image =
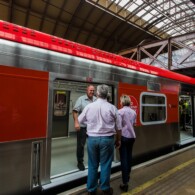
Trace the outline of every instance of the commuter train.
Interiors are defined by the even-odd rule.
[[[166,70],[154,67],[113,54],[76,43],[0,20],[0,87],[1,91],[0,98],[0,194],[27,194],[38,189],[43,191],[62,184],[69,183],[77,179],[87,177],[87,170],[81,171],[77,170],[76,153],[76,139],[72,113],[72,109],[77,98],[86,93],[86,88],[89,83],[95,86],[103,83],[109,86],[111,97],[110,102],[120,108],[119,97],[123,94],[129,95],[131,99],[131,107],[137,112],[137,117],[135,131],[137,136],[133,154],[134,158],[154,152],[168,147],[173,148],[181,143],[179,100],[182,98],[189,103],[190,111],[190,119],[187,124],[191,132],[191,137],[194,137],[194,115],[195,79]],[[112,168],[119,166],[120,162],[116,151],[113,161]],[[87,151],[85,151],[85,164],[87,167]]]

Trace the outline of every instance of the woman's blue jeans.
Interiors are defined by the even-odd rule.
[[[132,155],[133,145],[135,141],[135,138],[127,138],[122,136],[121,139],[120,156],[121,164],[122,178],[123,184],[127,184],[129,182],[131,169],[132,163]]]
[[[111,165],[113,160],[114,150],[114,136],[101,136],[95,137],[89,136],[88,139],[87,150],[88,148],[88,171],[87,188],[89,192],[91,192],[96,191],[96,190],[98,186],[98,171],[99,163],[101,168],[100,177],[100,186],[101,190],[108,190],[110,187],[110,183]]]

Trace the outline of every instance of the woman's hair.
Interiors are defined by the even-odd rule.
[[[131,100],[129,96],[127,95],[122,95],[120,98],[121,104],[124,106],[130,106]]]
[[[105,99],[106,99],[108,95],[109,87],[107,85],[103,84],[102,85],[98,85],[97,88],[97,94],[100,98]]]

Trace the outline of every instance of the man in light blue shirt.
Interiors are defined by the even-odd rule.
[[[78,115],[82,113],[83,109],[90,103],[91,103],[96,100],[96,96],[95,98],[94,93],[95,89],[93,85],[89,85],[87,88],[87,90],[86,95],[84,95],[78,98],[75,105],[73,109],[73,113],[74,125],[77,132],[77,152],[76,152],[78,164],[77,165],[78,169],[82,171],[85,170],[84,161],[84,148],[86,141],[86,125],[84,124],[79,124],[78,119]]]
[[[88,151],[88,172],[87,187],[89,195],[95,194],[98,186],[98,168],[100,163],[101,168],[100,179],[100,188],[103,192],[103,194],[108,195],[112,195],[114,191],[110,187],[110,182],[111,166],[114,154],[114,145],[115,143],[114,136],[116,133],[116,145],[120,148],[121,130],[121,121],[118,112],[117,108],[113,105],[107,102],[107,99],[109,87],[106,85],[98,85],[97,88],[97,95],[98,99],[94,102],[86,106],[81,114],[79,115],[78,120],[81,124],[85,123],[87,125],[88,143],[87,147]]]

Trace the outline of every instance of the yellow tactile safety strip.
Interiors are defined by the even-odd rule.
[[[156,177],[149,181],[145,183],[144,184],[137,187],[133,189],[126,193],[122,193],[122,195],[132,195],[140,192],[151,186],[156,183],[164,179],[172,174],[176,173],[177,171],[182,169],[186,167],[195,162],[195,158],[182,164],[162,174],[157,177]]]

